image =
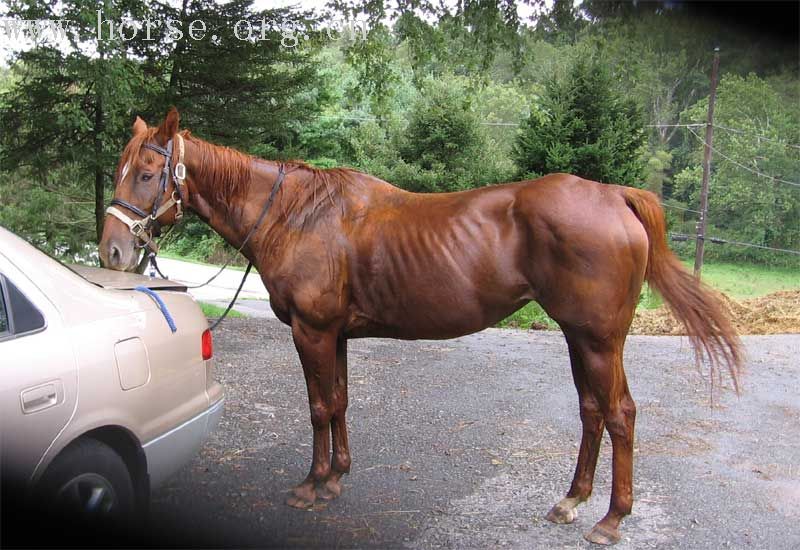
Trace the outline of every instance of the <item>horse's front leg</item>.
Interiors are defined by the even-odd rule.
[[[303,368],[307,387],[313,433],[313,455],[311,468],[305,480],[293,489],[287,500],[288,505],[298,508],[307,508],[313,505],[317,497],[316,488],[317,484],[322,483],[328,478],[331,472],[330,451],[330,425],[334,412],[334,397],[336,362],[337,330],[320,330],[309,326],[295,318],[292,322],[292,334]]]
[[[328,478],[320,488],[317,497],[325,499],[333,499],[341,495],[341,477],[350,471],[351,460],[346,421],[346,412],[348,404],[347,357],[347,341],[344,337],[340,337],[337,342],[335,382],[334,387],[334,409],[331,423],[333,447],[331,472]]]

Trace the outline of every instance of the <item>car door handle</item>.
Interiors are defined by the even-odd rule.
[[[60,381],[54,381],[34,387],[22,391],[21,398],[22,409],[23,413],[28,414],[41,411],[56,405],[62,400],[63,392],[63,387]]]

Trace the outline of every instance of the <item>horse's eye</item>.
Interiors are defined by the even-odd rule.
[[[143,182],[147,182],[151,180],[152,176],[151,174],[143,174],[141,177],[141,178]]]

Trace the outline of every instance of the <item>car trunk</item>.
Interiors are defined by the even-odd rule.
[[[117,271],[94,267],[75,265],[68,265],[71,269],[89,281],[104,288],[123,290],[133,289],[138,286],[143,286],[155,290],[186,291],[187,287],[186,284],[167,279],[155,278],[151,278],[147,276],[134,273]]]

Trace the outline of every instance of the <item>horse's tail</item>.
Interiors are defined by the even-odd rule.
[[[741,342],[719,299],[713,295],[707,287],[686,270],[667,245],[665,218],[657,196],[651,192],[625,187],[623,193],[627,203],[643,225],[649,240],[648,261],[645,278],[662,296],[675,316],[684,324],[698,358],[705,352],[711,364],[713,382],[713,370],[720,365],[725,365],[731,374],[735,388],[739,391],[738,375],[743,361]]]

